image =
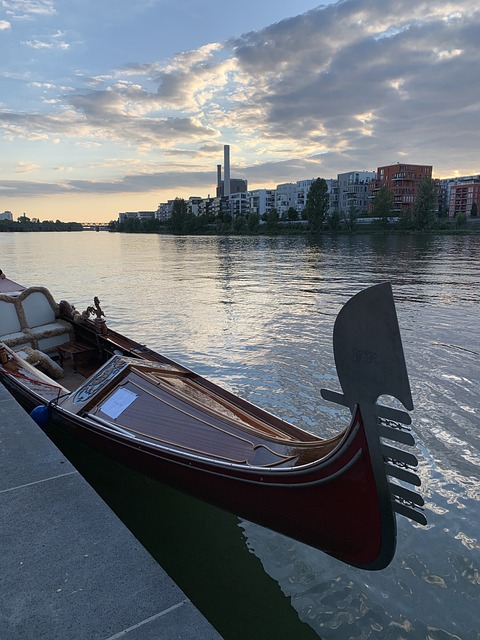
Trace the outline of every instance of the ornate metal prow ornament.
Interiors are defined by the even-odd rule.
[[[101,307],[99,297],[94,296],[94,306],[89,306],[81,313],[76,310],[75,307],[66,301],[60,301],[60,308],[62,315],[72,318],[76,323],[82,323],[89,320],[91,316],[94,316],[94,322],[98,332],[104,335],[108,333],[105,316]]]
[[[96,295],[94,298],[94,307],[90,307],[90,310],[91,308],[93,314],[98,318],[105,317],[105,315],[102,310],[100,306],[100,301],[99,299]]]
[[[418,476],[414,471],[418,464],[417,458],[397,445],[415,446],[415,442],[409,428],[411,421],[410,415],[403,411],[376,403],[379,397],[385,395],[398,399],[409,412],[414,409],[393,296],[390,283],[384,283],[364,290],[347,302],[338,315],[334,328],[333,337],[334,354],[338,377],[344,394],[322,389],[322,398],[350,408],[351,414],[358,405],[364,421],[378,489],[385,509],[391,509],[421,524],[426,524],[426,518],[421,508],[424,504],[423,498],[416,492],[404,487],[403,483],[417,487],[421,484]],[[389,526],[396,527],[393,511]]]

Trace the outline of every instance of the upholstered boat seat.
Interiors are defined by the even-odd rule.
[[[58,318],[58,306],[48,290],[42,287],[32,287],[22,291],[19,295],[14,297],[7,294],[0,294],[0,341],[15,350],[19,350],[26,347],[30,347],[47,353],[54,351],[58,345],[69,341],[73,337],[70,324]]]

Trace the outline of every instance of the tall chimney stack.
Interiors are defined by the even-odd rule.
[[[217,197],[221,196],[222,191],[221,176],[221,165],[217,165]]]
[[[224,145],[224,196],[230,196],[230,149],[229,145]]]

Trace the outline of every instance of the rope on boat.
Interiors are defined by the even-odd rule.
[[[62,388],[55,384],[51,384],[41,380],[30,377],[26,375],[9,371],[1,367],[0,370],[3,373],[11,377],[27,380],[33,383],[53,388],[60,390]]]

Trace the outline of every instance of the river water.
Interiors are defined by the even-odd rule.
[[[480,637],[480,404],[478,390],[480,378],[480,236],[327,236],[315,241],[302,237],[173,237],[85,232],[63,233],[0,234],[0,267],[10,278],[24,284],[48,286],[57,300],[66,298],[82,311],[98,295],[110,326],[162,352],[268,410],[311,431],[327,436],[335,433],[347,418],[336,407],[328,406],[320,397],[321,387],[337,389],[331,339],[334,319],[344,301],[364,287],[387,280],[392,282],[415,407],[412,427],[419,448],[420,470],[428,524],[425,528],[398,517],[398,548],[392,564],[381,572],[366,572],[350,568],[317,551],[262,528],[197,503],[177,493],[93,457],[79,462],[104,496],[226,638],[321,638],[325,640],[361,639],[476,640]]]

